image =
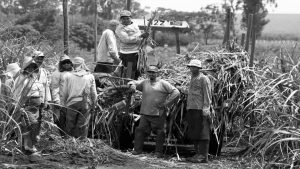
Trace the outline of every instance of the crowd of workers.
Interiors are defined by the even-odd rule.
[[[191,60],[187,66],[190,68],[191,76],[190,84],[188,89],[179,89],[159,77],[159,70],[156,65],[148,65],[146,71],[148,78],[144,80],[137,80],[139,73],[137,69],[137,64],[139,56],[139,45],[142,39],[149,37],[149,32],[141,33],[138,27],[131,20],[131,13],[128,11],[122,11],[120,15],[120,23],[115,20],[110,21],[108,28],[103,33],[99,42],[98,49],[97,64],[93,72],[110,73],[112,76],[117,75],[122,76],[119,67],[123,66],[128,69],[128,66],[132,66],[132,73],[130,77],[135,80],[131,80],[128,84],[132,90],[138,90],[142,92],[142,101],[140,111],[141,118],[138,126],[135,130],[134,147],[132,154],[137,155],[142,153],[145,138],[152,132],[156,135],[156,144],[155,153],[158,157],[162,157],[163,153],[163,147],[165,140],[165,130],[166,114],[169,107],[177,102],[180,95],[180,91],[187,94],[187,108],[188,136],[193,142],[195,147],[196,155],[188,159],[193,162],[201,162],[206,163],[208,160],[208,150],[210,137],[211,121],[210,116],[211,94],[211,84],[209,78],[202,72],[203,68],[201,60]],[[59,62],[57,70],[50,77],[48,72],[42,66],[45,56],[42,51],[34,51],[30,57],[25,57],[21,68],[17,63],[8,64],[4,80],[0,85],[1,97],[12,98],[19,103],[12,105],[6,104],[11,114],[19,114],[19,120],[22,131],[23,144],[21,149],[28,154],[35,154],[37,150],[35,146],[39,138],[39,134],[42,110],[52,108],[54,122],[60,129],[61,136],[65,138],[72,137],[83,139],[87,137],[88,128],[91,114],[97,103],[97,96],[95,78],[86,65],[84,59],[80,57],[75,57],[72,59],[66,55],[62,56]]]

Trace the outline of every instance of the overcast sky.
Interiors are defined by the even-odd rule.
[[[224,2],[224,0],[135,0],[138,1],[142,6],[143,7],[150,7],[151,11],[158,7],[161,7],[174,9],[180,11],[188,11],[190,12],[195,11],[199,11],[200,8],[205,6],[209,4],[216,4],[216,5],[220,4]],[[295,13],[300,14],[300,0],[276,0],[278,6],[277,8],[273,7],[269,7],[269,13],[280,13],[293,14]]]

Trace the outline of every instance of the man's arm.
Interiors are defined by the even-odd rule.
[[[50,88],[52,97],[52,101],[57,104],[61,103],[60,102],[59,89],[59,84],[60,74],[59,72],[55,72],[52,74]]]
[[[94,76],[91,74],[91,80],[90,95],[92,103],[93,108],[92,106],[93,109],[95,105],[96,105],[97,99],[97,94],[95,80]]]
[[[66,73],[64,78],[64,82],[62,86],[62,90],[60,92],[61,99],[60,102],[61,100],[61,105],[65,106],[67,101],[68,95],[69,78],[69,74],[67,73]]]
[[[203,101],[203,111],[208,111],[210,110],[211,102],[212,95],[211,90],[211,84],[208,78],[209,77],[204,77],[202,78],[201,79],[201,83],[203,95],[204,100]]]
[[[180,95],[180,94],[179,90],[172,85],[168,82],[166,81],[162,81],[164,88],[165,89],[167,93],[169,93],[168,99],[165,101],[164,106],[168,107],[174,104],[178,99]]]
[[[128,82],[128,86],[129,85],[131,89],[142,91],[143,89],[143,84],[145,80],[141,80],[137,81],[132,81]]]
[[[119,63],[120,61],[118,54],[117,45],[116,39],[114,34],[112,33],[114,32],[109,32],[107,33],[106,42],[108,47],[108,51],[109,55],[114,61],[115,63]]]

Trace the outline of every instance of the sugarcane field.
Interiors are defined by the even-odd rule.
[[[295,0],[208,0],[70,0],[2,0],[0,6],[0,168],[7,169],[186,169],[293,169],[300,168],[300,76],[300,3]]]

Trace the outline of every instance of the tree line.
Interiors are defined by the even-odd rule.
[[[7,23],[4,21],[13,21],[10,25],[6,25],[5,28],[0,30],[1,40],[7,40],[11,38],[16,38],[26,36],[38,40],[43,37],[54,43],[62,39],[63,30],[62,7],[62,2],[58,0],[2,0],[0,4],[0,22]],[[223,35],[225,19],[225,9],[230,8],[232,12],[232,22],[236,22],[235,15],[237,11],[243,11],[243,16],[241,25],[242,29],[246,27],[249,13],[257,14],[254,20],[256,34],[260,35],[264,25],[268,23],[266,16],[268,12],[266,8],[267,4],[276,5],[275,0],[223,0],[223,7],[211,5],[201,9],[197,12],[186,12],[178,11],[166,8],[158,8],[159,15],[158,19],[165,20],[183,20],[188,22],[190,26],[190,33],[181,34],[181,45],[187,45],[192,37],[204,39],[206,44],[209,38],[221,38]],[[94,48],[93,25],[94,24],[93,17],[95,9],[94,0],[71,0],[69,3],[70,29],[70,40],[76,43],[80,47],[84,49],[90,50]],[[97,10],[98,8],[98,33],[102,32],[110,19],[117,18],[118,13],[126,7],[126,0],[98,0]],[[133,13],[133,18],[142,18],[149,13],[141,8],[141,4],[137,1],[132,0],[131,9]],[[172,45],[175,37],[170,36],[167,32],[159,32],[156,41],[161,45],[167,44]],[[231,24],[232,35],[236,37],[235,24]]]

